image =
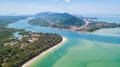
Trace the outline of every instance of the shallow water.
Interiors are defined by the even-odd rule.
[[[112,36],[101,35],[87,34],[72,32],[71,32],[60,30],[50,29],[52,28],[41,27],[30,25],[27,23],[28,19],[26,20],[22,20],[15,23],[10,24],[9,27],[17,28],[21,28],[27,30],[41,32],[48,32],[57,33],[67,38],[68,39],[66,43],[62,46],[59,48],[55,50],[50,52],[42,57],[32,64],[31,63],[31,67],[120,67],[120,37]],[[118,32],[120,32],[119,30]],[[114,34],[113,32],[112,34]]]
[[[97,30],[91,33],[94,34],[102,35],[113,36],[119,36],[120,38],[120,28],[105,28],[107,29],[103,29]]]
[[[108,23],[116,23],[120,24],[120,15],[116,14],[118,15],[114,15],[110,14],[112,15],[109,15],[105,14],[107,15],[103,14],[96,15],[98,14],[94,15],[84,15],[88,17],[94,17],[98,19],[93,19],[91,20],[98,21],[104,21]]]

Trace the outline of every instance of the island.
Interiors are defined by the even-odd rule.
[[[111,28],[120,27],[120,24],[113,23],[109,23],[101,21],[97,21],[89,20],[90,17],[80,17],[72,15],[68,13],[63,13],[49,12],[41,12],[43,13],[39,13],[34,16],[35,18],[29,21],[28,23],[33,25],[42,26],[54,28],[65,29],[69,31],[76,32],[80,31],[81,32],[92,32],[99,29],[107,28]],[[91,18],[94,19],[98,19],[96,18]]]

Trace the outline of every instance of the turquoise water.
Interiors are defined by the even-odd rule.
[[[120,67],[120,37],[118,36],[109,36],[103,35],[89,34],[85,34],[81,33],[71,32],[60,30],[50,29],[52,28],[41,27],[30,25],[27,23],[29,19],[25,19],[27,20],[22,20],[8,25],[9,27],[16,28],[20,28],[31,31],[42,32],[48,32],[57,33],[61,35],[62,36],[66,37],[68,39],[66,43],[62,46],[59,48],[52,51],[47,54],[46,54],[40,58],[29,67]],[[119,30],[118,33],[116,31],[115,35],[120,35]],[[112,34],[114,34],[113,32]],[[114,33],[114,30],[113,31]]]
[[[92,20],[99,21],[104,21],[108,23],[120,23],[120,15],[106,15],[102,14],[104,15],[100,14],[102,15],[85,15],[89,17],[94,17],[98,19],[94,19]]]
[[[17,33],[19,32],[15,32],[12,34],[16,37],[14,38],[20,38],[24,36],[21,35]]]
[[[96,17],[99,18],[94,20],[96,21],[104,21],[108,23],[120,23],[120,17],[116,17],[112,16],[114,17]]]
[[[120,28],[105,28],[107,29],[103,29],[97,30],[93,32],[92,33],[92,34],[103,35],[110,36],[114,36],[118,37],[119,36],[120,38]]]

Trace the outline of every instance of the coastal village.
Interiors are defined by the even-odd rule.
[[[84,25],[80,26],[70,26],[70,28],[68,30],[72,32],[79,32],[77,31],[84,32],[92,32],[96,30],[107,28],[111,28],[120,27],[120,24],[113,23],[109,23],[102,21],[93,21],[86,18],[85,18],[82,20],[86,23]]]

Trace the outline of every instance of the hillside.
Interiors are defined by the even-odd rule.
[[[81,26],[85,24],[85,23],[82,19],[78,19],[78,18],[70,14],[66,13],[58,13],[46,12],[42,12],[44,13],[40,13],[35,16],[35,18],[29,21],[30,24],[42,26],[48,26],[62,28],[70,28],[71,25],[76,26]]]
[[[79,31],[86,32],[90,32],[100,29],[107,28],[111,28],[120,27],[120,24],[113,23],[109,23],[101,21],[101,22],[98,21],[88,20],[88,17],[78,16],[74,16],[70,14],[66,13],[58,13],[48,12],[44,12],[42,13],[36,14],[34,19],[30,20],[28,23],[33,25],[42,26],[55,28],[66,29],[70,31]],[[91,18],[90,16],[89,18]]]

